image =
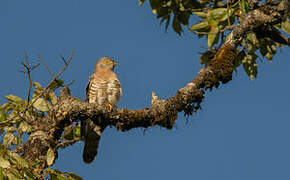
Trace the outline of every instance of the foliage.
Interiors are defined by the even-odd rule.
[[[20,179],[42,179],[49,175],[51,179],[68,179],[72,180],[74,179],[78,180],[82,178],[70,172],[61,172],[61,171],[48,168],[44,170],[38,168],[38,162],[29,162],[22,158],[21,155],[23,149],[23,145],[27,139],[26,137],[32,133],[34,129],[34,124],[39,118],[43,118],[46,112],[50,110],[52,106],[57,103],[57,97],[54,91],[63,85],[63,80],[57,79],[45,90],[38,82],[34,82],[33,85],[34,89],[31,101],[26,100],[14,95],[6,95],[7,102],[0,105],[0,132],[2,137],[2,141],[0,145],[0,179],[11,179],[15,180]],[[64,144],[65,141],[78,140],[80,135],[79,130],[79,126],[74,126],[72,125],[65,128],[65,132],[61,139],[60,146]],[[51,148],[48,149],[46,158],[48,167],[49,166],[53,165],[55,158],[55,150]]]
[[[201,54],[200,63],[207,65],[210,61],[216,52],[216,49],[222,45],[225,41],[225,37],[229,37],[234,26],[240,23],[243,19],[245,15],[254,9],[249,0],[233,0],[229,1],[215,0],[211,1],[207,0],[148,0],[151,6],[153,14],[156,14],[161,23],[166,22],[165,29],[169,28],[171,17],[173,17],[172,24],[173,29],[179,36],[183,31],[183,26],[188,27],[188,29],[199,37],[206,37],[208,49]],[[259,37],[259,32],[252,32],[254,33],[248,34],[242,45],[239,58],[236,63],[236,68],[242,65],[243,69],[252,80],[257,76],[257,65],[256,60],[259,54],[271,62],[278,48],[283,46],[283,44],[276,42],[275,39],[268,37]],[[288,14],[288,18],[285,18],[282,23],[276,24],[273,31],[282,31],[288,34],[290,33],[290,29],[289,12]],[[190,16],[195,20],[200,18],[200,21],[189,26]],[[146,0],[139,0],[139,5],[143,4]]]

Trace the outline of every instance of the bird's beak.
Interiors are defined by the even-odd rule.
[[[115,65],[119,65],[119,63],[115,62],[113,63],[114,67]]]

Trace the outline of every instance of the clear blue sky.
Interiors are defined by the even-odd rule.
[[[265,60],[259,61],[259,71],[257,80],[250,81],[241,68],[235,73],[231,82],[207,94],[202,104],[203,110],[186,119],[181,113],[174,129],[169,131],[160,127],[148,128],[144,134],[144,129],[137,129],[127,132],[119,132],[112,128],[107,128],[101,140],[98,158],[90,166],[82,162],[82,143],[78,143],[59,152],[59,158],[54,167],[66,171],[72,171],[88,179],[117,180],[167,180],[186,179],[209,180],[271,180],[275,179],[284,180],[290,179],[290,146],[289,141],[290,129],[290,85],[289,81],[290,73],[289,48],[284,48],[270,64]],[[123,87],[123,95],[119,103],[120,108],[138,109],[150,105],[152,90],[163,98],[168,98],[193,78],[201,67],[199,63],[199,54],[206,46],[206,41],[197,39],[192,33],[186,31],[180,38],[170,30],[166,33],[152,13],[147,3],[141,7],[137,7],[137,0],[126,1],[60,0],[0,0],[0,7],[0,58],[1,62],[0,71],[1,86],[0,91],[0,103],[5,102],[4,96],[11,93],[22,97],[26,96],[28,84],[27,77],[17,71],[22,68],[20,63],[24,58],[24,51],[28,53],[33,63],[38,63],[37,55],[40,54],[55,74],[63,65],[58,54],[62,53],[67,56],[74,50],[75,55],[69,69],[61,76],[68,82],[75,79],[75,83],[71,86],[72,94],[83,99],[87,80],[93,70],[94,63],[100,56],[110,56],[120,63],[116,70]],[[45,85],[49,80],[49,75],[43,66],[32,72],[33,81],[38,81]]]

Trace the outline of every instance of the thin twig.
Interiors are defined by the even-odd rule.
[[[35,66],[31,66],[29,65],[28,56],[26,52],[25,53],[25,62],[21,62],[21,63],[24,67],[27,70],[25,71],[19,71],[24,73],[27,74],[29,82],[29,86],[27,98],[27,104],[29,103],[30,99],[31,91],[32,87],[31,72],[31,71],[37,67],[38,67],[39,64],[33,65]]]
[[[44,61],[40,56],[39,54],[38,57],[40,61],[41,61],[51,76],[54,77],[53,73],[51,72],[49,68]],[[63,85],[57,81],[55,81],[58,85],[63,87]],[[63,60],[63,57],[61,57],[64,62],[66,60]],[[67,62],[64,63],[67,64]]]
[[[22,61],[21,64],[24,66],[25,70],[26,71],[18,71],[25,74],[27,74],[29,82],[29,86],[28,91],[27,100],[26,109],[29,104],[31,92],[32,87],[32,83],[31,74],[32,70],[39,66],[39,63],[35,65],[31,66],[29,64],[28,56],[26,52],[25,53],[25,62]],[[21,112],[19,113],[15,111],[14,111],[16,114],[17,115],[14,117],[18,116],[22,118],[25,118],[21,115]],[[1,122],[1,124],[4,124],[10,121],[10,118],[9,120]],[[26,116],[25,114],[22,115]]]
[[[44,89],[42,92],[42,93],[39,94],[30,105],[30,106],[34,104],[32,103],[35,103],[37,99],[41,97],[46,91],[49,87],[56,79],[58,76],[62,74],[70,63],[74,54],[74,51],[72,51],[71,55],[68,60],[67,62],[64,66],[53,78],[50,82]]]
[[[63,64],[67,64],[67,63],[63,55],[61,54],[59,54],[59,55],[63,61],[65,63]]]
[[[20,116],[22,119],[21,114],[24,114],[38,99],[42,96],[43,96],[46,91],[49,87],[56,79],[56,78],[62,74],[70,63],[74,54],[74,52],[73,50],[67,62],[63,67],[53,78],[40,94],[32,101],[31,102],[29,105],[27,105],[25,109],[10,119],[15,119],[13,118],[17,117],[17,115]]]
[[[228,22],[228,26],[232,25],[230,23],[229,14],[230,16],[229,9],[229,0],[227,0],[227,13],[228,17],[227,18]]]
[[[29,81],[29,87],[27,100],[27,104],[29,104],[30,97],[32,85],[32,83],[30,71],[30,67],[29,66],[27,54],[25,52],[25,57],[27,68],[27,73]]]
[[[52,72],[51,72],[49,68],[40,56],[39,54],[38,56],[39,60],[40,60],[47,70],[52,77],[54,76]]]

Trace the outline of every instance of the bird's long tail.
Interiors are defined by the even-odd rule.
[[[103,132],[104,128],[95,125],[91,119],[88,119],[81,122],[81,137],[84,142],[83,159],[84,162],[86,163],[90,163],[94,160],[96,156],[98,151],[98,147],[102,132]]]

